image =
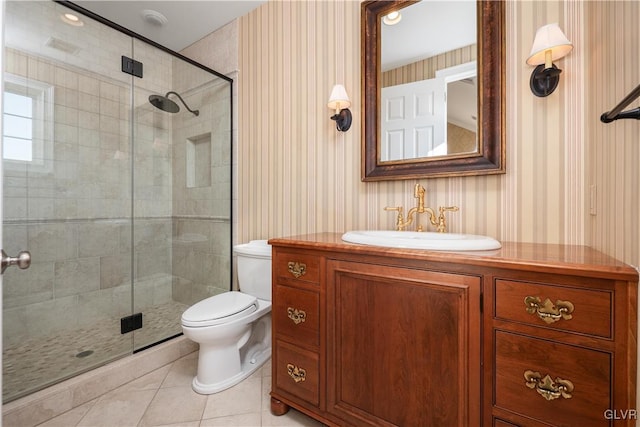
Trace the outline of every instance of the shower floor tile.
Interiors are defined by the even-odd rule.
[[[181,332],[180,317],[189,306],[176,302],[172,302],[145,309],[143,313],[143,329],[123,335],[120,334],[120,319],[112,319],[100,323],[90,328],[65,332],[55,336],[26,339],[14,345],[6,345],[3,349],[3,398],[5,402],[28,394],[131,353],[135,342],[135,348],[140,348]]]

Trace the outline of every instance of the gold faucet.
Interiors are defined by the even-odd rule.
[[[396,220],[396,230],[400,231],[404,231],[406,227],[413,223],[415,213],[421,214],[430,208],[425,208],[424,203],[425,189],[418,182],[414,187],[414,196],[418,201],[417,206],[410,209],[405,220],[403,213],[403,207],[400,206],[396,207],[385,207],[384,210],[389,211],[396,211],[398,212]],[[422,231],[422,226],[417,224],[416,231]]]
[[[418,182],[414,187],[414,196],[418,201],[417,206],[410,209],[405,220],[403,213],[403,207],[399,206],[395,207],[385,207],[384,210],[389,211],[397,211],[398,213],[396,219],[396,230],[400,231],[404,231],[406,227],[412,224],[414,219],[414,215],[416,214],[428,213],[431,224],[436,227],[437,231],[442,233],[446,232],[446,218],[444,212],[449,211],[457,211],[460,209],[456,206],[446,207],[439,207],[439,214],[438,218],[432,208],[424,206],[424,198],[426,191]],[[417,223],[416,230],[419,231],[423,231],[423,226]]]

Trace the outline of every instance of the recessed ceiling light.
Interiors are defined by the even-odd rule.
[[[83,26],[84,24],[82,20],[76,15],[72,13],[65,13],[61,15],[61,20],[66,23],[70,25],[77,26]]]
[[[163,14],[157,11],[153,10],[142,10],[141,15],[144,21],[150,24],[157,26],[162,26],[166,24],[169,20]]]
[[[400,22],[402,18],[402,15],[397,11],[393,11],[383,17],[383,23],[387,25],[394,25]]]

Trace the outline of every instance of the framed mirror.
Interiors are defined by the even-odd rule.
[[[504,86],[504,1],[459,2],[427,0],[369,0],[361,5],[363,122],[362,133],[362,181],[374,181],[505,173]],[[437,25],[442,29],[436,36],[415,35],[392,39],[383,21],[393,11],[401,12],[401,19],[397,26],[410,24],[425,13],[436,20],[428,25],[423,18],[417,19],[416,27],[431,28]],[[454,28],[469,28],[468,19],[475,20],[475,34],[457,41],[462,31]],[[471,8],[475,14],[469,18],[469,11],[437,10],[446,5]],[[423,52],[401,53],[405,45],[425,48]],[[441,47],[442,41],[450,41],[457,45]],[[388,36],[390,48],[384,48]],[[429,116],[425,122],[417,116]],[[458,21],[445,21],[456,16]]]

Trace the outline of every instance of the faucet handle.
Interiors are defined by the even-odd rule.
[[[439,207],[439,215],[437,224],[437,232],[443,233],[446,232],[446,218],[444,214],[444,212],[449,211],[457,211],[460,209],[456,206],[444,207],[440,206],[442,207]]]
[[[459,207],[455,206],[451,206],[449,207],[439,207],[439,211],[441,215],[446,211],[458,211],[459,209]]]
[[[383,207],[385,211],[396,211],[398,212],[396,220],[396,230],[401,231],[403,230],[405,226],[404,222],[403,213],[403,208],[402,206],[392,207],[387,207]]]

